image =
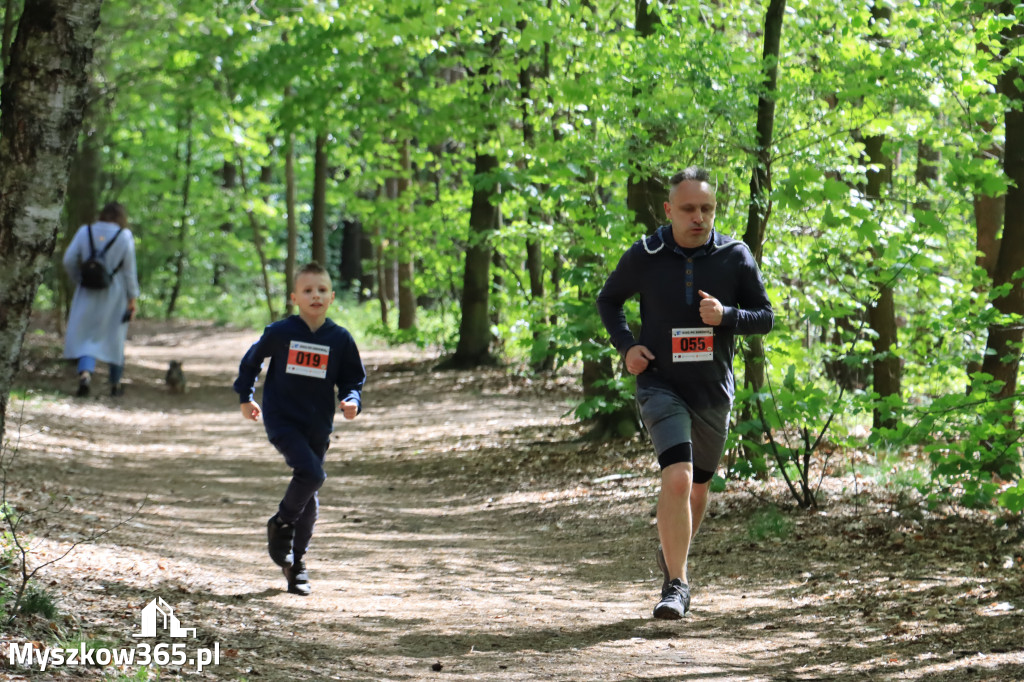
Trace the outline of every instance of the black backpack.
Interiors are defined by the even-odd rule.
[[[112,270],[108,270],[103,258],[109,249],[117,239],[124,229],[120,227],[113,239],[108,242],[102,250],[97,254],[92,236],[91,225],[87,226],[90,249],[90,257],[82,262],[80,269],[81,278],[80,282],[83,287],[91,289],[106,289],[112,281],[114,276],[121,268],[123,261]]]

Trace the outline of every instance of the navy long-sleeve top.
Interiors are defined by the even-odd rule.
[[[270,358],[262,398],[263,422],[270,438],[282,432],[295,429],[311,437],[325,437],[332,431],[336,406],[343,401],[356,402],[361,412],[361,392],[366,375],[355,341],[347,330],[328,319],[314,333],[298,314],[266,326],[260,339],[252,346],[241,360],[238,376],[233,386],[243,403],[253,400],[256,380],[266,358]]]
[[[736,334],[763,334],[770,331],[774,322],[774,313],[753,255],[744,243],[714,231],[703,247],[684,250],[674,242],[670,224],[659,228],[655,234],[637,241],[623,255],[598,296],[597,307],[614,346],[623,356],[633,345],[645,345],[655,356],[647,370],[637,377],[638,386],[656,385],[671,388],[694,408],[730,405],[735,393],[733,364]],[[698,290],[718,299],[725,308],[720,326],[710,327],[700,319]],[[635,338],[627,323],[623,307],[625,301],[635,295],[639,296],[641,324],[639,338]]]

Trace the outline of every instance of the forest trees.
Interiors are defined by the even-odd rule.
[[[978,264],[975,198],[999,201],[1014,186],[1012,116],[1017,53],[1014,8],[957,0],[892,5],[882,0],[597,3],[585,0],[411,2],[272,0],[232,3],[107,0],[91,87],[94,96],[76,167],[96,177],[75,184],[128,205],[138,241],[143,313],[222,318],[231,310],[255,324],[280,311],[289,262],[323,256],[340,286],[374,311],[380,336],[438,346],[467,366],[492,359],[548,368],[596,368],[600,387],[579,404],[577,414],[590,419],[628,406],[631,387],[602,331],[592,300],[615,258],[656,220],[657,179],[695,162],[715,170],[719,181],[717,227],[758,247],[778,322],[763,342],[763,377],[738,394],[738,404],[764,397],[765,418],[781,439],[828,430],[828,445],[838,450],[871,432],[872,447],[922,453],[950,494],[970,489],[978,504],[1007,494],[1015,477],[1017,392],[991,363],[1015,369],[1020,350],[985,355],[990,329],[1015,327],[1011,298],[1021,291],[1012,241],[996,282]],[[778,465],[755,453],[732,463],[733,473],[763,472]],[[986,406],[998,398],[1012,419],[985,433]],[[37,305],[59,306],[60,275],[47,275]],[[1008,463],[999,473],[980,474],[978,464],[995,447]],[[761,424],[739,423],[732,433],[756,451]],[[916,158],[927,149],[932,180],[921,183]],[[769,51],[764,27],[781,27]],[[82,218],[68,211],[65,234]]]

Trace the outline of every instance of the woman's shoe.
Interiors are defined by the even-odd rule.
[[[112,385],[110,391],[110,395],[113,397],[119,397],[124,395],[124,388],[123,384],[119,383],[118,384]]]
[[[90,392],[91,376],[89,372],[82,372],[79,376],[79,384],[76,397],[87,397]]]

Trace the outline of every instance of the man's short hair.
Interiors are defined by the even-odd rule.
[[[672,176],[669,181],[670,186],[673,187],[685,181],[695,181],[711,183],[711,173],[706,169],[699,166],[690,166]]]

